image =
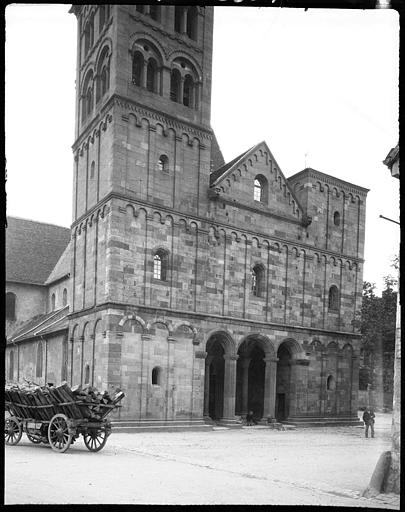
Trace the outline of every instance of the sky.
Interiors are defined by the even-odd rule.
[[[367,201],[364,279],[376,284],[377,292],[381,291],[385,274],[396,275],[391,263],[399,248],[400,229],[398,225],[382,219],[380,215],[399,221],[399,184],[382,162],[390,150],[398,141],[399,18],[396,11],[388,9],[371,10],[293,9],[236,6],[215,8],[214,26],[213,74],[211,124],[227,162],[264,139],[287,178],[307,166],[369,189]],[[76,17],[68,12],[71,4],[13,4],[6,8],[5,88],[6,173],[7,214],[69,227],[72,220],[73,155],[71,149],[74,139],[76,44]]]

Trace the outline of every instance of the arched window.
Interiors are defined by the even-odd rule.
[[[106,21],[106,9],[105,5],[99,5],[99,32],[101,32],[103,28]]]
[[[175,7],[175,11],[174,30],[177,32],[181,33],[182,31],[182,22],[184,14],[184,7],[178,6]]]
[[[152,92],[156,92],[157,86],[157,65],[155,60],[153,59],[149,59],[147,66],[147,89]]]
[[[6,319],[11,321],[15,320],[16,300],[16,296],[15,294],[11,292],[7,292],[6,295]]]
[[[161,384],[161,369],[158,367],[154,367],[152,370],[152,385],[155,385],[160,386]]]
[[[36,361],[36,377],[42,377],[43,369],[43,347],[41,342],[38,342],[37,348]]]
[[[154,5],[150,5],[149,10],[150,17],[156,21],[160,21],[160,6]]]
[[[265,274],[264,269],[261,264],[256,264],[252,270],[251,277],[252,280],[251,285],[251,290],[253,295],[259,297],[263,296],[264,288],[264,278]]]
[[[340,224],[340,214],[337,210],[336,212],[335,210],[333,218],[334,224],[335,226],[339,226]]]
[[[166,281],[167,279],[168,256],[166,252],[162,250],[158,250],[155,254],[153,258],[153,275],[154,279],[163,280],[161,281]]]
[[[359,391],[366,391],[369,383],[370,383],[370,370],[367,368],[360,368],[359,371]]]
[[[197,40],[197,21],[198,17],[197,8],[195,7],[190,7],[187,12],[187,21],[186,32],[188,36],[189,37],[194,40]]]
[[[184,82],[183,91],[183,105],[187,106],[192,107],[193,93],[193,80],[191,76],[190,75],[186,75]]]
[[[177,69],[173,69],[171,73],[170,90],[170,99],[175,102],[179,102],[180,100],[180,87],[181,77],[180,73]]]
[[[11,382],[13,380],[14,376],[14,352],[12,349],[9,354],[9,369],[8,378]]]
[[[64,307],[65,306],[67,305],[67,290],[65,287],[63,290],[63,297],[62,301]]]
[[[90,167],[90,179],[93,179],[95,175],[95,163],[93,160]]]
[[[86,94],[86,116],[88,117],[92,113],[93,103],[93,98],[92,89],[89,85],[89,87]]]
[[[168,166],[169,162],[168,158],[166,155],[162,155],[159,157],[158,164],[158,169],[159,171],[168,172],[169,170]]]
[[[136,85],[141,86],[142,84],[142,78],[144,62],[144,59],[141,53],[137,52],[134,55],[132,63],[132,83]]]
[[[51,311],[54,311],[55,309],[56,301],[56,297],[54,292],[51,297]]]
[[[327,384],[326,382],[327,387],[327,390],[335,390],[335,378],[331,375],[329,375],[327,379]]]
[[[338,288],[334,285],[332,285],[329,290],[329,297],[328,302],[329,310],[336,311],[339,309],[339,293]]]
[[[90,367],[88,363],[86,363],[85,368],[84,380],[84,384],[89,384],[90,380]]]
[[[268,188],[267,181],[265,177],[261,175],[257,175],[255,178],[254,183],[254,200],[262,203],[267,204],[268,194]]]
[[[259,201],[261,201],[262,197],[262,186],[259,180],[255,178],[254,183],[254,200]]]
[[[107,66],[103,66],[101,73],[100,80],[101,97],[108,91],[109,87],[109,71]]]

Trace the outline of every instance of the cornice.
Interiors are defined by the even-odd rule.
[[[98,210],[102,210],[111,199],[117,199],[125,201],[155,210],[159,210],[171,215],[175,215],[182,218],[186,217],[191,220],[206,224],[215,229],[223,229],[230,232],[240,232],[248,234],[252,237],[270,240],[280,245],[286,245],[299,248],[306,251],[311,251],[317,254],[332,256],[336,259],[347,260],[358,263],[364,263],[364,259],[327,250],[297,241],[284,239],[273,235],[269,235],[236,226],[231,224],[227,224],[209,219],[208,218],[187,213],[168,207],[152,203],[135,197],[129,194],[123,194],[116,192],[110,192],[85,214],[81,216],[75,221],[71,225],[72,232],[76,227],[85,222]]]
[[[132,308],[138,311],[143,311],[152,315],[158,312],[164,316],[171,315],[178,315],[182,317],[193,318],[205,320],[219,320],[222,322],[226,321],[229,325],[236,324],[236,325],[245,324],[259,327],[264,326],[276,330],[283,330],[320,335],[330,335],[355,339],[361,338],[361,334],[345,331],[336,331],[310,327],[305,327],[287,324],[272,322],[267,322],[249,319],[226,316],[197,312],[193,312],[177,309],[162,308],[157,306],[147,306],[136,304],[126,303],[120,302],[108,301],[101,304],[75,312],[70,313],[66,316],[71,320],[85,316],[91,313],[96,313],[104,310],[113,308],[118,309],[122,309],[126,312],[128,308]]]
[[[194,123],[186,121],[179,122],[176,117],[158,110],[143,105],[131,99],[115,94],[112,96],[114,103],[119,106],[138,113],[139,114],[150,118],[165,124],[169,127],[175,128],[187,131],[197,136],[211,140],[212,138],[212,132],[211,128],[203,128],[199,125],[195,125]]]
[[[333,187],[340,188],[344,186],[346,190],[343,192],[349,192],[355,195],[359,194],[365,197],[369,191],[369,189],[350,183],[335,177],[329,175],[311,168],[308,168],[303,170],[286,179],[295,181],[295,180],[302,176],[306,176],[310,177],[314,179],[321,179],[325,183]]]
[[[141,13],[135,12],[134,14],[128,13],[130,18],[146,26],[154,31],[159,33],[165,37],[170,39],[198,53],[203,53],[202,49],[198,47],[197,43],[195,43],[191,40],[187,40],[183,37],[174,32],[170,32],[164,29],[160,23],[158,26],[158,22],[154,23]]]

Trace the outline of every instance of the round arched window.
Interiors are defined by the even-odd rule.
[[[161,369],[158,367],[154,367],[152,371],[152,385],[156,385],[160,386],[161,382]]]
[[[327,379],[327,390],[335,390],[335,378],[331,375],[329,375]]]
[[[336,212],[335,210],[333,218],[334,220],[334,224],[335,226],[339,226],[340,224],[340,214],[337,210]]]

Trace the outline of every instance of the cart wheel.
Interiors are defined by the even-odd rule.
[[[48,431],[48,439],[52,449],[58,452],[63,453],[68,449],[71,443],[72,438],[72,434],[69,433],[68,424],[68,420],[66,416],[62,414],[56,414],[52,419],[49,424]]]
[[[8,417],[5,421],[5,443],[8,445],[17,445],[20,440],[22,436],[22,427],[20,422],[16,418],[12,417]]]
[[[41,442],[41,440],[29,434],[27,434],[28,439],[33,443],[36,444],[40,444]]]
[[[107,441],[108,435],[107,429],[104,427],[97,428],[89,428],[86,434],[83,434],[84,442],[89,451],[97,452],[101,450],[105,445]]]

